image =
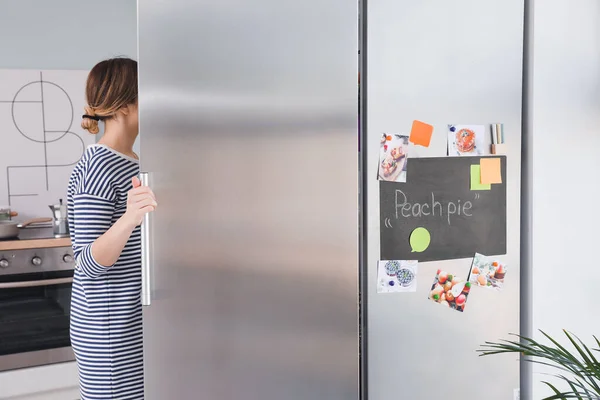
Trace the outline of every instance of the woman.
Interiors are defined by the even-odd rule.
[[[126,58],[118,58],[100,62],[89,73],[86,88],[87,106],[80,125],[94,135],[99,132],[98,122],[102,121],[105,126],[104,135],[96,145],[89,146],[71,175],[68,192],[68,216],[74,254],[77,262],[74,274],[71,305],[71,340],[78,366],[82,400],[101,399],[144,399],[141,292],[141,257],[140,224],[145,214],[154,210],[158,206],[150,188],[140,186],[138,158],[133,151],[133,144],[138,134],[137,85],[137,62]]]

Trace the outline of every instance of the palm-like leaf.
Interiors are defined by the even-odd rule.
[[[555,393],[542,400],[575,399],[585,400],[590,399],[600,399],[600,363],[595,355],[600,349],[591,349],[587,346],[576,336],[564,330],[564,332],[569,342],[575,351],[571,352],[557,341],[544,332],[540,331],[550,342],[551,346],[545,345],[533,339],[519,335],[512,335],[520,340],[502,340],[498,342],[486,342],[478,352],[483,356],[506,353],[519,353],[526,357],[527,361],[551,367],[558,371],[553,376],[565,381],[570,390],[561,391],[549,382],[543,382]],[[595,343],[600,347],[600,341],[594,336]]]

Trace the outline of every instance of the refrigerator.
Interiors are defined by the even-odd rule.
[[[157,197],[159,208],[144,223],[143,256],[143,316],[146,399],[268,400],[357,399],[359,390],[359,316],[357,103],[358,45],[358,4],[341,0],[298,1],[280,0],[243,1],[239,0],[172,1],[138,0],[139,49],[140,166]]]
[[[370,400],[427,399],[466,400],[510,400],[519,398],[520,363],[518,355],[498,355],[480,358],[477,352],[486,341],[514,340],[520,329],[520,258],[521,138],[524,0],[505,0],[448,2],[440,0],[418,2],[406,0],[372,0],[366,4],[366,74],[360,79],[366,95],[366,133],[364,139],[364,198],[367,205],[364,216],[367,289],[364,300],[367,305],[366,381]],[[388,229],[380,220],[380,196],[377,172],[380,141],[383,133],[409,135],[415,119],[434,126],[429,146],[411,146],[407,166],[409,184],[412,166],[426,165],[428,158],[446,157],[449,125],[469,124],[485,126],[486,152],[490,150],[490,124],[504,123],[506,168],[506,207],[496,212],[506,214],[506,254],[484,254],[496,257],[508,266],[503,289],[498,291],[477,287],[471,288],[464,313],[449,309],[428,299],[437,270],[443,270],[467,280],[474,256],[422,262],[420,253],[406,253],[406,258],[419,260],[415,293],[377,293],[377,264],[380,256],[381,232]],[[473,191],[461,199],[473,202],[475,215],[477,192]],[[460,171],[440,170],[440,175],[452,178]],[[431,242],[438,240],[440,231],[431,231]],[[469,157],[470,164],[479,164],[479,157]]]

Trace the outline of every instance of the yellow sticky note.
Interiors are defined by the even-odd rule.
[[[502,184],[501,169],[501,158],[489,158],[481,158],[480,162],[481,184]]]
[[[481,181],[481,176],[480,165],[471,165],[470,172],[470,190],[490,190],[492,185],[488,184],[482,184]]]

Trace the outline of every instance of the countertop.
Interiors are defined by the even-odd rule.
[[[12,239],[0,240],[0,251],[15,250],[19,250],[41,248],[66,247],[71,247],[71,242],[70,237],[55,238],[53,231],[52,226],[40,226],[38,227],[33,227],[21,228],[18,238]]]
[[[26,240],[12,240],[0,241],[0,251],[15,250],[19,250],[39,248],[66,247],[71,247],[71,241],[69,237],[65,237],[63,238],[49,238]]]

